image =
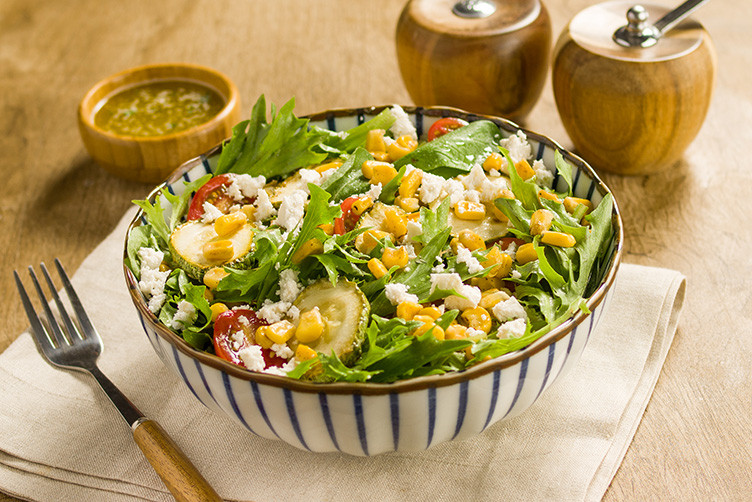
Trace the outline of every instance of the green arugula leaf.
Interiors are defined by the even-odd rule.
[[[426,172],[430,172],[442,169],[450,169],[448,172],[467,173],[475,163],[480,163],[492,153],[498,150],[498,143],[501,136],[498,127],[492,122],[484,120],[479,120],[452,131],[429,142],[421,144],[417,148],[394,163],[395,168],[399,170],[403,166],[410,164]]]
[[[367,160],[372,160],[373,156],[363,148],[358,147],[353,154],[349,156],[345,162],[325,181],[321,185],[321,189],[327,192],[333,201],[340,201],[352,195],[364,193],[369,190],[371,186],[369,182],[362,174],[362,164]]]
[[[249,174],[253,176],[264,175],[267,179],[288,174],[300,168],[321,162],[327,157],[326,153],[315,151],[314,147],[322,141],[322,135],[308,127],[308,120],[297,118],[293,112],[295,104],[294,98],[285,103],[277,113],[274,106],[271,107],[271,123],[266,122],[266,104],[263,94],[253,108],[251,118],[237,125],[233,130],[233,136],[220,155],[215,174],[229,172]]]

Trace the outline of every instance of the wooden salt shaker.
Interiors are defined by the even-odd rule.
[[[415,104],[421,106],[441,105],[452,106],[476,113],[498,115],[514,120],[522,120],[530,111],[540,95],[547,75],[552,36],[550,20],[544,5],[538,0],[411,0],[406,5],[399,20],[396,33],[397,54],[404,83]]]
[[[655,5],[635,6],[633,2],[617,0],[592,6],[576,15],[562,33],[555,47],[552,78],[555,99],[563,123],[578,153],[596,168],[626,175],[648,174],[668,168],[677,161],[697,134],[704,120],[710,103],[716,69],[715,53],[710,37],[700,24],[688,18],[682,21],[675,13],[684,8],[683,17],[705,0],[688,1],[667,16],[668,8]],[[660,20],[653,26],[648,20]]]

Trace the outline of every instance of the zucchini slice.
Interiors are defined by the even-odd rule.
[[[212,224],[199,221],[189,221],[175,228],[170,237],[170,249],[172,256],[178,267],[184,269],[189,276],[200,281],[206,271],[213,267],[224,265],[235,266],[241,266],[250,259],[254,233],[252,225],[248,223],[244,224],[239,230],[229,236],[219,238]],[[203,249],[206,244],[218,240],[228,240],[232,242],[233,248],[232,258],[220,262],[208,260],[204,255]]]
[[[481,221],[462,220],[455,215],[453,211],[450,213],[449,220],[452,235],[459,235],[462,230],[471,230],[477,234],[485,241],[497,239],[506,235],[509,226],[509,222],[499,222],[496,218],[491,215],[487,216]]]
[[[342,361],[346,365],[353,363],[358,356],[365,336],[365,331],[370,313],[370,306],[365,296],[354,282],[343,280],[338,281],[336,285],[332,285],[330,281],[324,279],[307,286],[298,296],[294,303],[303,313],[317,307],[324,321],[325,326],[322,336],[315,342],[308,345],[318,352],[330,355],[333,351]]]

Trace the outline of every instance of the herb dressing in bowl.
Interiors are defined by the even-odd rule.
[[[175,80],[169,81],[155,81],[124,89],[107,98],[100,103],[94,117],[94,123],[103,130],[125,136],[150,137],[180,132],[204,123],[219,113],[225,104],[225,100],[217,91],[196,82]]]

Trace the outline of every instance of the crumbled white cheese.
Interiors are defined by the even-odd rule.
[[[465,187],[461,181],[456,179],[449,179],[444,182],[442,189],[442,198],[450,198],[450,206],[453,207],[460,201],[463,200],[464,193],[465,191]]]
[[[513,269],[510,274],[510,277],[513,279],[519,279],[523,276],[522,275],[518,270],[514,269]]]
[[[368,192],[366,192],[363,196],[370,197],[373,202],[374,200],[374,202],[378,200],[381,194],[382,190],[382,185],[383,184],[379,183],[378,184],[372,185]]]
[[[466,190],[463,194],[463,200],[470,202],[479,203],[481,200],[481,194],[477,190],[469,189],[470,190]]]
[[[271,324],[278,322],[284,319],[285,315],[292,305],[285,301],[274,302],[268,299],[264,301],[264,302],[261,308],[257,311],[257,315]]]
[[[201,220],[204,223],[211,223],[224,214],[215,206],[209,202],[204,202],[202,208],[203,206],[203,214]]]
[[[516,135],[512,135],[499,141],[499,145],[508,150],[510,157],[515,164],[521,160],[530,158],[532,154],[532,149],[530,145],[527,141],[526,135],[523,131],[519,130]]]
[[[460,179],[466,189],[471,189],[480,191],[485,183],[488,181],[484,170],[479,164],[475,164],[467,175],[461,177]]]
[[[516,256],[517,244],[514,242],[510,242],[507,247],[503,252],[509,255],[513,262],[516,258]]]
[[[296,306],[292,305],[288,310],[287,312],[288,318],[289,316],[293,323],[297,323],[299,319],[300,313],[300,309]]]
[[[260,176],[254,177],[248,174],[233,174],[231,183],[227,188],[227,194],[231,196],[235,201],[239,201],[245,198],[252,198],[257,197],[258,193],[266,184],[266,180],[264,176]]]
[[[290,268],[283,270],[280,274],[279,287],[279,296],[281,301],[289,303],[293,303],[303,288],[297,281],[298,273],[296,270]]]
[[[196,316],[196,310],[194,305],[185,300],[181,300],[178,304],[176,313],[175,313],[171,322],[171,327],[176,330],[181,330],[187,325],[192,323]]]
[[[289,359],[293,357],[294,353],[290,347],[286,344],[276,344],[276,343],[271,346],[271,350],[280,357],[285,359]]]
[[[288,372],[292,371],[296,367],[298,363],[296,359],[292,358],[287,361],[286,363],[279,367],[275,366],[269,366],[263,370],[264,373],[276,375],[281,376],[286,376]]]
[[[465,333],[466,337],[475,341],[479,341],[479,340],[487,338],[487,334],[484,331],[469,327]]]
[[[532,168],[535,172],[536,180],[538,185],[542,186],[551,187],[553,180],[553,174],[547,169],[542,160],[538,159],[533,162]]]
[[[464,246],[460,244],[457,249],[457,263],[466,263],[469,273],[474,274],[482,271],[484,268],[480,263],[478,259],[473,256],[471,251]]]
[[[262,221],[275,214],[275,209],[269,198],[268,193],[264,190],[259,190],[254,205],[256,209],[254,213],[254,219],[258,222]]]
[[[442,192],[445,181],[445,179],[439,176],[424,172],[422,175],[422,179],[419,191],[420,200],[425,204],[429,204],[438,199]]]
[[[410,220],[408,220],[406,224],[407,229],[406,240],[413,241],[420,235],[422,235],[422,228],[421,223]]]
[[[526,329],[527,323],[525,319],[519,318],[514,320],[506,322],[500,325],[497,331],[497,336],[499,339],[514,338],[518,338],[524,335]]]
[[[395,118],[395,121],[390,128],[390,130],[396,139],[407,134],[417,141],[417,132],[408,115],[399,105],[393,105],[390,110]]]
[[[290,232],[294,231],[302,222],[305,211],[305,205],[309,195],[304,190],[294,190],[284,198],[278,210],[277,217],[275,223]]]
[[[519,302],[516,297],[512,296],[507,299],[496,304],[492,309],[492,313],[498,320],[502,322],[514,319],[527,319],[527,314],[523,306]]]
[[[509,184],[507,178],[497,176],[495,177],[488,177],[486,181],[483,185],[480,191],[480,200],[483,202],[492,202],[501,196],[503,191],[509,189]]]
[[[411,302],[418,303],[419,299],[416,295],[409,293],[407,285],[400,283],[390,283],[385,286],[385,293],[388,300],[394,305],[407,301]]]
[[[462,296],[452,295],[445,298],[444,303],[445,307],[450,310],[456,309],[463,310],[476,307],[480,301],[482,295],[480,289],[476,287],[463,284],[460,274],[454,273],[434,273],[430,275],[431,288],[429,292],[433,293],[436,289],[448,291],[451,290]]]
[[[148,299],[148,306],[151,312],[158,313],[166,298],[164,291],[165,283],[170,273],[169,269],[165,271],[160,271],[159,268],[164,258],[164,252],[151,248],[145,247],[138,250],[138,255],[141,262],[140,271],[139,289]]]
[[[252,371],[263,371],[266,365],[263,357],[261,345],[249,344],[238,352],[238,355],[246,368]]]

